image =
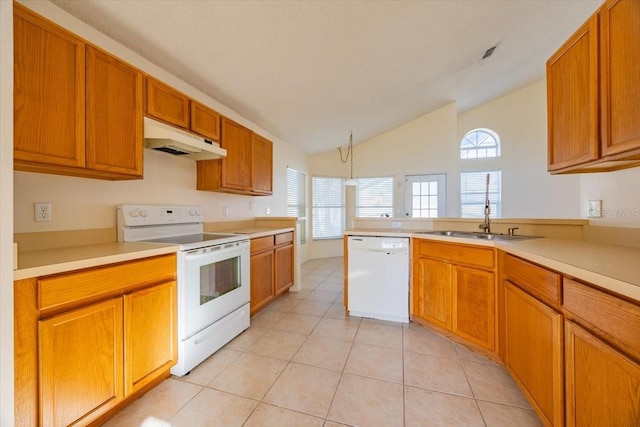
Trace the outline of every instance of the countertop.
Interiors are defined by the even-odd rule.
[[[543,238],[515,241],[479,241],[475,239],[421,234],[417,234],[415,230],[389,229],[358,229],[346,231],[344,235],[384,236],[395,237],[409,237],[455,243],[494,247],[556,271],[628,297],[640,302],[640,249],[636,248],[578,240],[549,238]]]
[[[294,231],[294,228],[291,227],[287,228],[279,228],[257,227],[252,228],[238,229],[234,229],[229,231],[238,234],[243,234],[248,235],[251,239],[255,238],[268,236],[287,232]]]
[[[114,242],[100,244],[22,252],[18,252],[18,269],[14,271],[14,280],[19,280],[87,268],[167,254],[174,253],[178,250],[179,246],[155,243],[141,242]]]
[[[180,246],[147,242],[113,242],[100,244],[18,252],[18,269],[14,271],[14,280],[24,279],[59,273],[149,257],[177,252]],[[251,228],[227,230],[226,232],[245,234],[252,238],[262,237],[291,231],[295,228],[277,228],[255,227]]]

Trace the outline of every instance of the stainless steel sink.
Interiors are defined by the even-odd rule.
[[[455,237],[477,239],[485,240],[508,241],[526,240],[529,239],[541,238],[541,236],[512,235],[497,233],[488,233],[476,232],[460,231],[446,230],[444,231],[423,231],[415,233],[417,234],[427,234],[431,235]]]

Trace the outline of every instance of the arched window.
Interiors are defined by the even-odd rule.
[[[480,128],[469,131],[463,138],[460,143],[460,159],[490,158],[495,157],[500,157],[500,140],[498,135],[490,129]]]

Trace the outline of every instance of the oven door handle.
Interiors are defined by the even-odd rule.
[[[184,253],[184,260],[190,262],[197,262],[201,260],[206,260],[208,263],[221,261],[244,255],[242,250],[238,248],[232,249],[225,249],[210,251],[201,251],[188,252]],[[246,254],[248,256],[248,250],[245,250]]]

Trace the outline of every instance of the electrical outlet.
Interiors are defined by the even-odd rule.
[[[589,200],[588,203],[588,218],[601,218],[602,216],[602,200]]]
[[[399,221],[392,221],[391,223],[391,227],[394,228],[401,228],[401,222]]]
[[[228,217],[229,215],[229,208],[225,206],[224,208],[223,206],[223,215],[224,217]]]
[[[34,212],[35,222],[48,222],[52,221],[52,206],[50,202],[35,202],[34,205]]]
[[[271,210],[270,207],[266,207],[265,210],[265,215],[267,215],[267,216],[271,214]]]
[[[255,202],[253,201],[251,201],[249,207],[250,211],[253,212],[255,208]]]

